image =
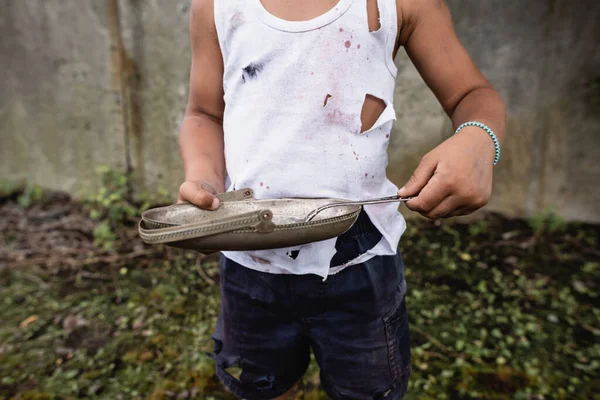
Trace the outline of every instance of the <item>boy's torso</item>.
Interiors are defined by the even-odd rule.
[[[386,178],[387,151],[392,123],[395,118],[393,103],[396,68],[392,57],[397,37],[397,13],[395,0],[338,0],[317,1],[226,0],[215,2],[215,19],[224,61],[225,114],[224,119],[225,151],[230,190],[250,186],[258,198],[309,197],[331,197],[355,200],[394,195],[398,188]],[[227,257],[252,268],[275,273],[315,273],[325,277],[329,272],[329,262],[335,253],[335,239],[294,249],[271,250],[258,252],[226,253]],[[366,212],[386,239],[367,256],[394,254],[405,224],[395,204],[367,207]],[[299,252],[300,256],[292,258],[285,255]]]

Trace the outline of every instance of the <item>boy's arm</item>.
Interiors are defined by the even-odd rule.
[[[190,33],[192,53],[189,93],[189,97],[184,119],[181,126],[179,144],[185,172],[185,181],[181,186],[179,192],[179,202],[190,202],[204,208],[218,208],[218,200],[213,196],[224,191],[225,167],[222,119],[224,111],[223,88],[223,62],[214,21],[214,0],[192,0],[190,16]]]
[[[474,64],[459,40],[454,29],[450,12],[444,0],[398,0],[401,29],[399,36],[399,43],[405,46],[408,55],[451,119],[455,129],[464,122],[477,121],[490,127],[501,142],[505,134],[505,107],[499,95]],[[424,156],[420,164],[407,183],[398,193],[403,196],[420,195],[407,203],[408,208],[430,218],[436,218],[468,214],[487,204],[491,194],[495,151],[493,141],[483,129],[475,127],[466,127]]]

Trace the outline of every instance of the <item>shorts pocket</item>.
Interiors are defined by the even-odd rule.
[[[410,344],[408,318],[404,297],[399,305],[392,311],[383,317],[384,328],[387,342],[389,367],[392,380],[395,382],[404,376],[406,371],[410,368]]]

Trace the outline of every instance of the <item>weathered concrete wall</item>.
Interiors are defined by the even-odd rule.
[[[171,188],[174,194],[184,178],[178,146],[179,125],[182,119],[187,100],[190,62],[189,35],[189,0],[173,0],[166,2],[159,0],[120,0],[125,53],[130,62],[128,73],[129,84],[132,90],[131,102],[132,106],[130,136],[132,166],[137,187],[151,190],[159,185]]]
[[[600,213],[596,207],[600,202],[600,94],[598,83],[600,75],[600,2],[593,0],[529,0],[525,1],[509,0],[448,0],[459,36],[476,63],[505,99],[508,110],[508,138],[502,149],[502,158],[496,170],[493,200],[487,208],[514,215],[529,215],[554,207],[563,216],[569,219],[600,221]],[[396,94],[398,120],[390,154],[390,175],[398,182],[404,181],[418,163],[420,156],[453,132],[451,126],[443,111],[406,56],[402,54],[397,61],[400,70]]]
[[[121,170],[125,168],[125,144],[120,110],[118,73],[113,62],[110,11],[107,1],[28,0],[24,1],[0,0],[0,179],[29,179],[44,186],[79,192],[86,190],[95,179],[94,166],[104,163]]]
[[[121,169],[133,169],[137,189],[155,190],[160,185],[176,190],[182,176],[176,138],[186,99],[189,67],[188,10],[190,0],[68,0],[0,0],[0,138],[0,179],[28,178],[43,185],[83,194],[93,182],[94,166],[100,162]],[[600,5],[597,0],[485,0],[448,0],[459,35],[470,54],[507,101],[509,115],[508,136],[496,174],[493,202],[488,208],[514,215],[531,215],[553,205],[565,218],[600,222],[600,188],[596,184],[600,177],[600,90],[597,86],[600,73]],[[452,133],[450,122],[404,53],[397,58],[399,72],[396,101],[398,116],[390,150],[390,177],[400,185],[407,179],[422,155]]]

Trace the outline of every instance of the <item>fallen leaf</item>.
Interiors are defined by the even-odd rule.
[[[464,261],[468,261],[467,262],[472,260],[472,256],[470,254],[466,253],[462,253],[458,256]]]
[[[573,286],[576,291],[580,293],[585,294],[588,290],[587,286],[581,281],[579,280],[573,280]]]
[[[73,331],[73,330],[77,325],[78,324],[77,317],[71,314],[69,314],[64,318],[62,322],[62,326],[65,331],[67,334]]]
[[[518,261],[517,257],[513,256],[508,256],[510,257],[506,257],[504,260],[505,263],[513,266],[517,266],[518,265]]]
[[[31,316],[30,316],[21,322],[19,326],[22,328],[26,327],[31,324],[37,321],[38,320],[38,316],[37,315],[33,315]]]
[[[547,316],[547,320],[554,323],[558,323],[559,322],[559,318],[554,314],[548,314]]]
[[[144,325],[143,320],[135,320],[132,325],[132,329],[136,330],[142,328]]]
[[[152,351],[146,350],[140,354],[138,358],[138,362],[142,363],[151,360],[154,356],[154,355]]]
[[[518,231],[510,231],[502,234],[502,239],[504,240],[508,240],[513,238],[514,237],[518,236],[520,232]]]

